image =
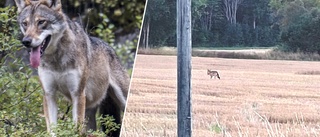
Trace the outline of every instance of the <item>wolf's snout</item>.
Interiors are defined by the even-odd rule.
[[[22,43],[25,47],[30,48],[32,42],[32,38],[30,37],[25,37],[22,39]]]

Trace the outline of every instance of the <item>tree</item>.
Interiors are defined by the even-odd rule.
[[[174,46],[176,45],[175,30],[176,22],[175,24],[176,19],[175,16],[176,14],[175,1],[167,0],[149,0],[146,9],[142,31],[141,39],[140,43],[140,47],[147,47],[146,43],[149,47],[166,46]],[[149,42],[147,43],[148,40]]]
[[[281,39],[284,45],[284,51],[312,53],[316,53],[320,54],[320,41],[319,37],[320,33],[320,29],[319,25],[320,21],[320,2],[315,0],[294,0],[296,1],[290,2],[280,9],[278,14],[281,18],[279,22],[281,31]]]
[[[223,0],[201,0],[197,1],[192,1],[192,17],[193,34],[197,34],[193,36],[193,42],[194,46],[200,45],[204,45],[204,43],[209,43],[207,44],[213,43],[218,44],[221,40],[219,39],[223,36],[220,35],[226,23],[225,20],[226,20],[223,12],[222,1]]]
[[[232,24],[236,24],[237,22],[237,11],[239,6],[243,0],[223,0],[224,4],[224,8],[226,19]]]

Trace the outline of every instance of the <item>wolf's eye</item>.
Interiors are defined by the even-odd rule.
[[[23,27],[24,26],[27,26],[28,25],[27,22],[22,22]]]
[[[45,20],[40,20],[38,23],[38,25],[41,25],[45,23]]]

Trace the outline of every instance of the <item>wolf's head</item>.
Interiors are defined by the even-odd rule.
[[[44,53],[48,46],[53,45],[53,38],[61,37],[63,32],[65,29],[64,16],[62,12],[61,5],[61,0],[41,0],[37,1],[31,0],[15,0],[16,4],[18,8],[18,21],[21,30],[24,36],[22,40],[22,44],[26,47],[31,49],[30,56],[30,62],[32,67],[37,68],[40,63],[40,58]]]

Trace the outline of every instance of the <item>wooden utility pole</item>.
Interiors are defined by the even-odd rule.
[[[191,0],[177,0],[177,44],[178,54],[177,52],[178,58],[177,62],[178,64],[177,72],[178,77],[177,82],[178,80],[178,109],[178,137],[191,137],[192,130],[192,126],[191,105],[191,45]]]

